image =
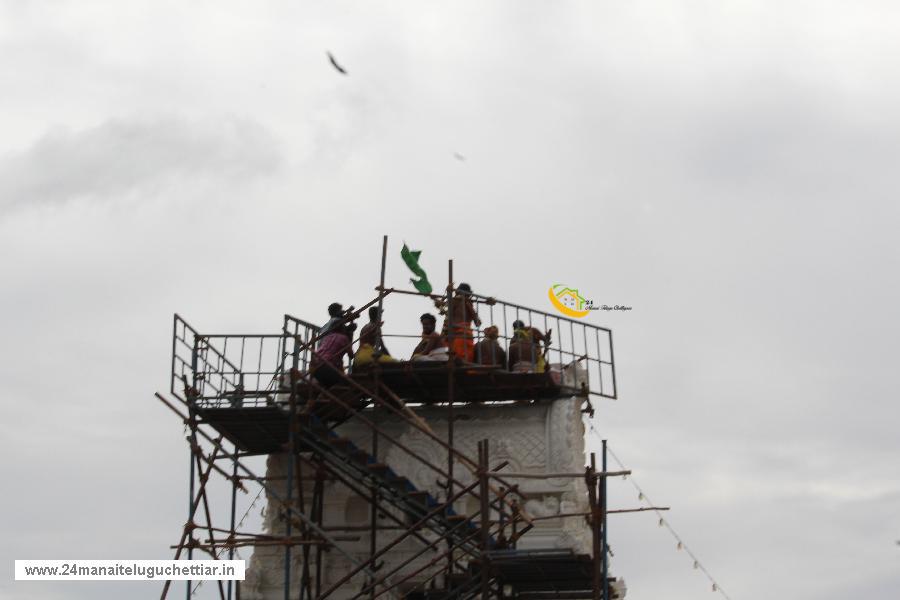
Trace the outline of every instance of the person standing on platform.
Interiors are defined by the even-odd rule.
[[[333,386],[342,380],[344,371],[343,358],[345,353],[350,359],[353,355],[352,348],[352,337],[356,327],[356,323],[349,323],[342,326],[334,327],[319,340],[318,346],[311,359],[310,366],[314,378],[323,386],[327,388]]]
[[[477,327],[481,327],[481,321],[473,304],[470,297],[472,293],[471,287],[466,283],[460,283],[448,307],[448,312],[444,322],[442,333],[448,341],[448,345],[455,356],[467,362],[474,362],[474,339],[471,322]]]
[[[319,329],[318,336],[324,336],[330,332],[344,317],[343,308],[341,304],[336,301],[328,306],[329,319],[324,326]]]

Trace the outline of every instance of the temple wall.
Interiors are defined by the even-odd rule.
[[[476,461],[478,440],[489,439],[491,467],[505,461],[510,462],[502,471],[540,474],[584,472],[585,460],[580,398],[570,398],[533,404],[455,406],[454,447]],[[588,510],[584,479],[570,478],[516,479],[524,498],[524,509],[532,516],[545,517]],[[284,548],[277,546],[257,546],[249,563],[247,579],[240,589],[243,600],[283,599]],[[564,517],[537,521],[535,527],[520,539],[518,549],[571,548],[584,553],[590,553],[590,534],[583,517]],[[383,436],[378,437],[378,459],[412,481],[415,486],[442,501],[445,493],[437,473]],[[340,524],[365,528],[370,520],[369,504],[341,483],[325,483],[324,523],[326,527]],[[396,417],[385,415],[374,418],[383,429],[417,456],[445,470],[447,465],[447,451],[423,433]],[[370,541],[367,531],[330,532],[345,541],[339,542],[352,558],[345,557],[335,549],[325,551],[322,563],[323,590],[349,569],[353,561],[368,559]],[[406,539],[386,554],[382,574],[409,557],[423,545],[420,541]],[[371,429],[352,420],[338,429],[341,435],[351,438],[360,448],[371,449]],[[418,408],[418,412],[443,440],[447,434],[446,409]],[[284,518],[270,497],[264,525],[266,534],[284,534]],[[302,562],[302,550],[295,546],[292,552],[292,597],[298,596]],[[285,455],[271,455],[268,460],[268,477],[283,477],[287,462]],[[365,579],[359,576],[330,596],[339,600],[351,597],[359,591]],[[467,497],[453,505],[458,512],[471,515],[478,510],[476,498]],[[454,467],[454,477],[464,484],[474,482],[474,475],[458,461]],[[402,573],[409,573],[426,564],[437,554],[429,552],[412,562]],[[377,540],[380,545],[398,535],[400,530],[379,531]],[[379,526],[392,527],[397,525],[383,515],[378,521]],[[413,576],[401,589],[408,589],[422,580]],[[434,540],[434,533],[423,532],[423,538]],[[445,562],[441,561],[425,572],[432,572]],[[284,489],[284,483],[277,479],[276,489]],[[311,575],[315,576],[316,564],[310,564]],[[305,482],[309,491],[312,483]]]

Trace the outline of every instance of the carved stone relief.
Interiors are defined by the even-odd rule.
[[[499,473],[583,473],[585,460],[580,400],[574,398],[542,403],[455,407],[454,447],[474,461],[479,440],[488,439],[491,466],[508,463]],[[586,491],[583,479],[575,477],[560,477],[552,479],[515,479],[523,496],[520,501],[526,512],[534,517],[550,517],[535,521],[535,527],[521,539],[520,548],[572,548],[579,552],[587,552],[590,544],[589,532],[583,517],[551,517],[587,511]],[[446,472],[448,459],[447,450],[428,435],[396,417],[375,414],[373,418],[389,436],[379,436],[379,459],[417,486],[441,500],[445,496],[444,478],[426,463]],[[261,546],[256,548],[249,564],[248,577],[241,589],[244,600],[265,600],[283,597],[283,548]],[[329,485],[326,497],[326,523],[342,522],[353,526],[368,523],[370,505],[341,485]],[[332,549],[323,559],[323,585],[335,581],[350,568],[350,561]],[[427,407],[418,411],[439,439],[445,440],[447,435],[446,411]],[[340,427],[340,434],[355,440],[361,448],[371,448],[371,429],[351,421]],[[385,555],[385,569],[406,559],[422,545],[413,539],[407,539]],[[369,534],[363,530],[356,539],[341,544],[352,556],[362,559],[368,558]],[[283,532],[283,514],[270,497],[265,522],[267,533]],[[454,478],[464,484],[475,480],[470,470],[458,460],[454,464]],[[276,454],[268,459],[268,475],[283,475],[285,458]],[[477,499],[465,498],[454,505],[457,510],[471,514],[478,509]],[[344,594],[338,592],[331,596],[338,600],[351,597],[360,590],[358,584]],[[381,543],[398,535],[397,529],[378,534]],[[427,564],[430,554],[411,563],[410,569]],[[300,570],[295,567],[291,581],[298,582]],[[397,439],[409,452],[385,438]],[[424,537],[431,539],[435,535],[425,532]]]

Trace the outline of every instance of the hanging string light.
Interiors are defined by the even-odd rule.
[[[711,588],[713,592],[717,592],[728,600],[731,600],[727,594],[682,540],[675,530],[671,526],[661,515],[660,511],[653,509],[659,518],[658,525],[666,528],[675,539],[677,543],[676,550],[684,550],[693,561],[693,569],[701,571],[707,578],[711,584]],[[632,476],[629,480],[638,493],[638,499],[645,502],[651,507],[655,506],[643,490],[637,483]],[[606,449],[609,454],[618,465],[621,470],[626,470],[624,464],[614,452],[607,443]],[[590,430],[599,440],[603,439],[590,420],[587,420]]]

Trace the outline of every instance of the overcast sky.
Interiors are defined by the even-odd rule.
[[[589,321],[614,329],[620,400],[600,402],[595,424],[655,503],[673,507],[667,518],[733,600],[756,598],[895,600],[900,592],[900,410],[896,389],[900,305],[897,184],[900,122],[900,5],[884,0],[493,2],[226,2],[0,0],[0,330],[2,533],[0,596],[7,598],[113,598],[158,596],[158,584],[12,582],[15,558],[167,558],[186,516],[187,455],[180,424],[152,395],[166,388],[172,313],[179,312],[202,331],[278,331],[284,312],[321,322],[330,301],[361,305],[377,283],[381,234],[391,235],[388,283],[409,285],[398,252],[403,239],[423,251],[422,264],[441,287],[448,258],[476,291],[548,310],[546,287],[561,281],[577,287],[598,303],[633,305],[630,313],[590,315]],[[610,528],[615,573],[627,580],[631,600],[717,597],[651,513],[617,516]],[[640,505],[628,482],[615,484],[613,506]],[[330,50],[350,73],[344,78],[327,63]],[[388,317],[415,329],[416,313]]]

